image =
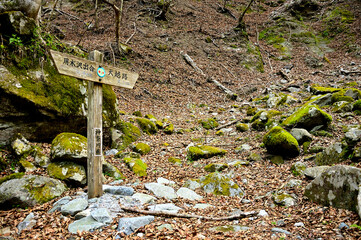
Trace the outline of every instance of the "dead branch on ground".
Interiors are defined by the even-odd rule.
[[[207,81],[214,83],[215,85],[225,92],[230,99],[235,100],[237,99],[237,94],[235,94],[235,93],[224,86],[219,82],[211,76],[207,76],[196,64],[189,55],[181,51],[180,53],[186,61],[189,64],[199,73],[204,77],[208,80]]]
[[[214,217],[195,215],[174,213],[161,211],[153,211],[139,210],[134,208],[122,207],[121,208],[125,211],[138,213],[146,215],[150,215],[166,217],[190,218],[196,218],[201,220],[218,221],[231,220],[235,220],[250,217],[257,215],[256,211],[245,212],[241,212],[238,214],[233,215],[225,217]]]

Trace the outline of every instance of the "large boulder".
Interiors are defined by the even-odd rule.
[[[52,142],[51,151],[51,161],[65,161],[67,160],[73,162],[77,162],[81,164],[87,164],[87,138],[81,135],[74,133],[62,133],[57,135]]]
[[[111,144],[112,148],[118,149],[119,150],[123,150],[128,147],[131,143],[135,141],[141,136],[141,132],[139,128],[130,123],[122,121],[120,121],[117,125],[117,127],[111,129],[111,139],[112,143]]]
[[[20,11],[25,15],[28,17],[33,18],[35,21],[38,17],[38,16],[42,2],[42,0],[4,0],[0,1],[0,13],[4,13],[14,11]]]
[[[286,127],[294,127],[303,128],[307,130],[311,130],[315,127],[322,126],[323,128],[327,128],[330,124],[332,121],[332,117],[328,114],[322,110],[316,105],[304,105],[285,120],[283,121],[282,125]]]
[[[0,144],[9,144],[9,141],[13,135],[19,132],[28,140],[36,142],[49,142],[57,135],[62,132],[73,132],[86,135],[87,119],[87,83],[77,79],[57,74],[56,68],[45,62],[43,70],[39,69],[32,69],[24,70],[11,68],[11,72],[4,66],[0,64],[0,100],[2,104],[0,106]],[[110,85],[103,85],[103,124],[106,128],[114,126],[118,121],[118,112],[116,106],[116,96]]]
[[[357,201],[357,197],[359,193],[359,186],[361,182],[361,169],[354,167],[347,166],[343,165],[337,165],[329,168],[320,175],[314,179],[311,183],[307,185],[304,194],[311,200],[323,205],[328,206],[356,211]]]
[[[123,159],[124,161],[127,165],[136,175],[141,176],[147,176],[147,170],[148,166],[147,165],[141,158],[139,158],[128,156]]]
[[[22,178],[18,179],[12,179],[5,182],[0,185],[0,204],[1,208],[7,209],[11,208],[15,206],[24,207],[30,207],[47,202],[61,195],[66,189],[64,184],[58,180],[47,177],[41,176],[31,175],[27,175]]]
[[[264,136],[263,141],[264,144],[269,154],[278,155],[289,157],[294,157],[298,155],[299,155],[300,151],[298,143],[296,139],[288,132],[282,128],[278,126],[273,128]]]

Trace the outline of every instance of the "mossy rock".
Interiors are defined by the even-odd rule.
[[[87,138],[81,135],[74,133],[62,133],[57,135],[52,142],[51,151],[51,161],[63,161],[67,160],[80,163],[85,165],[87,161]]]
[[[344,150],[342,144],[338,142],[335,143],[325,149],[324,151],[317,153],[315,160],[315,163],[317,166],[330,165],[334,164],[339,163],[345,160],[344,157]]]
[[[22,171],[29,172],[35,171],[36,169],[36,168],[33,163],[30,162],[24,159],[21,159],[19,162],[20,166]]]
[[[223,136],[224,134],[225,133],[221,130],[217,131],[215,134],[218,136]]]
[[[355,100],[350,96],[345,95],[345,91],[343,90],[332,94],[331,101],[332,99],[332,103],[341,102],[341,101],[344,102],[342,101],[348,102],[352,102]]]
[[[5,182],[12,179],[18,179],[22,178],[25,174],[24,172],[20,172],[18,173],[13,173],[4,177],[0,178],[0,185]]]
[[[173,134],[174,132],[174,125],[173,124],[169,124],[164,128],[164,132],[167,134]]]
[[[238,185],[232,180],[228,177],[217,172],[214,172],[200,178],[199,181],[201,185],[201,188],[207,193],[212,193],[215,195],[219,195],[235,197],[235,196],[239,197],[243,197],[244,193]]]
[[[62,180],[68,184],[68,185],[76,187],[85,185],[87,180],[85,168],[81,165],[71,162],[58,162],[54,163],[50,163],[47,168],[47,173],[48,171],[49,176],[57,179]]]
[[[42,176],[32,175],[26,175],[21,178],[17,179],[12,179],[5,182],[0,185],[0,205],[2,209],[9,209],[15,207],[22,207],[22,208],[35,206],[37,204],[42,204],[60,196],[66,189],[65,185],[61,181],[54,179]]]
[[[220,125],[219,124],[217,120],[213,118],[210,118],[206,120],[201,120],[200,122],[203,127],[203,128],[208,130],[216,128]]]
[[[252,106],[248,107],[247,111],[246,112],[247,116],[253,116],[258,112],[258,108],[254,107],[250,107]]]
[[[103,167],[103,174],[107,176],[111,177],[115,179],[124,179],[126,178],[122,172],[116,167],[109,163],[105,161],[104,161],[102,165]]]
[[[144,162],[139,158],[125,157],[123,160],[132,171],[138,176],[147,176],[147,167],[148,167],[146,163]]]
[[[274,155],[276,156],[271,156],[270,161],[275,164],[278,165],[284,164],[284,159],[283,157],[279,155]]]
[[[236,130],[241,132],[245,132],[249,131],[249,125],[245,123],[237,123],[236,126]]]
[[[358,100],[354,102],[352,106],[352,110],[355,111],[361,111],[361,100]]]
[[[275,155],[279,155],[287,157],[294,157],[299,155],[300,151],[298,143],[296,139],[288,132],[282,128],[277,126],[278,127],[274,127],[264,136],[263,141],[268,152],[269,153]]]
[[[179,158],[174,157],[170,157],[169,159],[168,157],[168,161],[172,163],[177,165],[181,165],[182,164],[182,160]]]
[[[209,164],[204,167],[205,171],[210,172],[220,172],[227,168],[228,168],[228,164],[222,163],[213,163]]]
[[[294,163],[291,167],[291,171],[294,176],[298,176],[303,175],[305,170],[306,170],[307,166],[306,167],[305,163],[301,162],[298,162]]]
[[[141,132],[139,128],[128,122],[122,121],[120,121],[117,126],[116,129],[111,129],[112,141],[112,148],[115,148],[121,151],[128,147],[131,143],[135,142],[141,136]]]
[[[275,110],[271,110],[267,111],[262,110],[257,113],[257,114],[253,116],[250,122],[251,122],[251,127],[256,130],[258,131],[262,131],[268,128],[268,127],[272,127],[273,124],[276,124],[274,117],[283,114],[279,111]]]
[[[307,130],[311,130],[315,127],[318,126],[322,126],[325,128],[329,127],[329,126],[332,121],[332,117],[328,114],[322,110],[316,105],[306,105],[308,104],[304,105],[285,120],[282,122],[282,126],[289,127],[305,128]]]
[[[325,87],[317,85],[312,85],[310,89],[312,93],[318,95],[322,94],[323,96],[323,94],[332,93],[338,92],[342,90],[341,88]]]
[[[352,110],[352,103],[345,101],[339,101],[341,102],[337,102],[333,104],[333,106],[332,111],[336,113],[342,113],[351,112]]]
[[[187,152],[187,159],[191,161],[194,161],[202,158],[206,159],[209,158],[216,156],[224,156],[227,152],[226,150],[216,147],[208,146],[204,145],[201,145],[197,146],[190,146]]]
[[[149,119],[143,118],[137,118],[136,121],[138,124],[141,130],[147,134],[150,135],[156,134],[158,132],[158,128],[156,126],[154,122]]]
[[[260,154],[253,152],[252,152],[248,155],[247,160],[250,161],[258,162],[262,160],[262,158]]]
[[[135,111],[135,113],[134,111],[132,115],[139,117],[143,117],[142,113],[140,112],[142,111]]]
[[[138,143],[132,147],[133,151],[134,151],[141,154],[142,155],[144,155],[150,152],[151,151],[151,147],[148,144],[144,143]]]

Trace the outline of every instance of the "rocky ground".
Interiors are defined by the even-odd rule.
[[[219,12],[224,1],[174,1],[165,21],[155,18],[159,11],[151,1],[125,1],[121,27],[121,41],[132,47],[132,52],[121,57],[110,47],[114,41],[113,10],[104,4],[99,11],[99,30],[86,30],[84,22],[93,23],[92,5],[85,1],[75,4],[64,1],[62,14],[56,13],[52,22],[63,42],[74,45],[79,44],[83,50],[89,51],[95,49],[105,52],[107,63],[139,72],[140,76],[133,90],[115,88],[120,110],[124,112],[120,119],[128,122],[134,119],[134,111],[140,111],[143,115],[151,114],[160,120],[166,118],[175,126],[175,133],[167,134],[161,131],[153,135],[144,134],[136,141],[146,143],[151,147],[151,152],[141,157],[148,165],[147,176],[137,177],[120,158],[113,155],[106,156],[106,160],[119,168],[126,177],[119,185],[132,187],[135,192],[150,194],[145,185],[162,177],[175,182],[173,186],[176,190],[183,186],[187,180],[199,178],[208,174],[204,167],[211,163],[228,163],[239,160],[250,162],[240,167],[229,167],[221,172],[230,175],[246,194],[242,197],[215,196],[199,189],[195,191],[204,199],[196,201],[177,199],[157,198],[156,203],[173,203],[182,209],[179,213],[218,217],[231,216],[236,210],[265,212],[269,215],[229,221],[211,221],[173,217],[156,216],[153,222],[137,230],[131,236],[121,236],[127,239],[290,239],[357,239],[361,237],[360,218],[356,212],[324,206],[311,201],[304,196],[305,187],[312,181],[303,175],[295,176],[291,170],[293,163],[301,161],[308,167],[316,166],[312,155],[302,150],[299,156],[284,160],[283,164],[271,163],[270,156],[261,142],[268,129],[253,129],[243,132],[237,131],[234,124],[222,128],[223,135],[215,129],[204,129],[198,121],[213,118],[222,126],[237,120],[248,123],[252,117],[248,110],[249,106],[267,110],[274,109],[282,112],[282,116],[276,117],[277,121],[284,119],[313,95],[309,90],[313,83],[328,87],[344,88],[351,87],[359,89],[361,78],[360,46],[361,10],[360,1],[323,1],[323,8],[309,15],[295,14],[299,21],[297,26],[292,25],[279,29],[271,27],[280,23],[270,19],[269,14],[282,6],[271,1],[256,1],[244,17],[250,42],[244,42],[234,30],[238,20],[230,15],[239,16],[248,2],[239,0],[227,1],[228,14]],[[122,212],[108,225],[100,230],[72,234],[68,232],[68,226],[74,221],[73,217],[65,217],[59,212],[48,213],[56,201],[65,196],[74,197],[87,189],[75,188],[65,192],[62,196],[42,205],[26,209],[18,208],[0,212],[0,234],[18,239],[36,238],[41,239],[116,239],[119,217],[143,216],[135,213]],[[310,148],[315,146],[326,147],[341,141],[345,134],[343,126],[360,125],[360,115],[337,113],[329,106],[322,109],[334,117],[330,127],[326,133],[313,134]],[[194,161],[187,161],[187,146],[198,143],[227,149],[226,156]],[[187,53],[208,78],[212,77],[237,94],[237,100],[229,99],[225,93],[187,63],[179,52]],[[282,93],[292,95],[297,101],[284,105],[267,105],[270,94],[276,95]],[[274,202],[274,195],[281,189],[294,197],[295,205],[286,207]],[[17,234],[17,226],[31,213],[35,213],[37,221],[34,227]],[[332,23],[331,12],[336,9],[345,9],[353,14],[354,18],[343,22],[341,16]],[[213,227],[235,225],[249,227],[244,231],[224,231]],[[274,29],[281,32],[285,41],[264,36],[271,35],[267,29]],[[193,209],[194,203],[207,203],[214,207],[204,209]],[[43,151],[49,155],[50,147],[48,143],[33,143],[42,147]],[[360,163],[348,159],[340,164],[360,167]],[[293,179],[300,180],[300,185],[292,188],[285,186]],[[13,157],[11,152],[4,148],[0,156],[9,159]],[[2,177],[18,169],[16,165],[1,172]],[[31,174],[48,175],[44,169],[38,168]],[[169,162],[170,156],[181,159],[180,165]],[[235,151],[239,146],[249,144],[249,149],[242,151]],[[302,32],[310,38],[301,40],[299,36],[291,35]],[[171,229],[156,229],[163,224],[171,224]],[[260,158],[255,160],[250,158],[250,153],[257,154]],[[329,35],[321,39],[316,37],[327,31]],[[115,180],[106,176],[108,185]],[[43,25],[50,14],[44,14]],[[336,28],[329,30],[327,24],[332,24]],[[338,21],[345,25],[337,25]],[[81,21],[71,16],[77,16]]]

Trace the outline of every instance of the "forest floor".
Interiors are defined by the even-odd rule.
[[[344,45],[344,36],[337,36],[328,45],[335,50],[325,54],[321,59],[323,66],[317,70],[305,64],[305,57],[314,54],[302,44],[293,46],[291,58],[281,61],[277,59],[280,55],[279,51],[259,38],[259,34],[269,23],[269,14],[277,8],[268,6],[266,1],[256,1],[244,18],[250,41],[259,45],[264,64],[264,73],[241,66],[242,56],[231,38],[235,35],[234,29],[238,20],[227,14],[221,13],[217,10],[223,1],[206,0],[202,1],[191,0],[173,1],[167,20],[157,20],[154,15],[154,6],[146,1],[129,0],[124,3],[120,40],[124,43],[129,39],[128,45],[132,48],[132,52],[114,61],[111,46],[115,38],[112,9],[105,5],[100,8],[98,30],[87,30],[85,23],[94,23],[93,9],[85,1],[78,7],[64,1],[62,10],[85,21],[79,21],[68,15],[55,14],[54,25],[64,33],[64,42],[75,46],[78,42],[85,51],[99,50],[105,53],[107,63],[138,72],[140,76],[133,90],[115,88],[119,103],[119,109],[127,114],[121,118],[126,121],[134,111],[141,111],[142,115],[151,114],[158,119],[168,118],[176,128],[188,129],[198,125],[198,120],[216,117],[222,125],[237,119],[249,118],[246,114],[246,108],[239,108],[266,92],[270,86],[280,84],[281,78],[278,72],[288,65],[293,65],[289,80],[285,85],[303,87],[305,83],[329,84],[338,85],[339,75],[331,75],[342,67],[346,69],[353,64],[361,65],[360,57],[348,52]],[[209,163],[228,162],[236,160],[246,160],[246,154],[236,154],[234,149],[244,143],[251,145],[252,151],[261,154],[262,160],[233,170],[233,179],[244,190],[246,202],[242,202],[240,198],[210,195],[197,191],[203,198],[203,202],[215,206],[204,210],[192,209],[187,202],[178,199],[173,202],[184,209],[183,213],[220,217],[229,215],[236,210],[249,211],[265,210],[270,216],[251,220],[247,218],[235,221],[210,221],[191,219],[157,217],[153,223],[139,229],[126,239],[297,239],[297,235],[304,239],[361,239],[361,231],[357,228],[339,228],[341,223],[361,225],[360,218],[355,212],[318,205],[306,199],[303,195],[304,188],[311,181],[302,176],[295,177],[290,170],[291,164],[303,160],[309,167],[315,164],[305,161],[303,155],[287,160],[283,165],[275,165],[268,160],[266,150],[260,146],[264,132],[252,131],[231,135],[217,136],[214,129],[207,132],[199,130],[182,134],[167,135],[162,132],[152,136],[144,135],[138,140],[149,144],[153,150],[143,158],[148,164],[148,176],[135,178],[123,163],[111,156],[106,159],[121,169],[126,177],[123,184],[133,186],[137,192],[145,192],[144,183],[155,182],[157,178],[163,177],[175,182],[177,187],[181,187],[188,179],[198,178],[207,174],[203,167]],[[15,209],[8,211],[0,211],[0,229],[7,229],[15,239],[113,239],[116,235],[117,220],[100,231],[72,235],[66,230],[72,218],[60,217],[60,213],[47,213],[56,199],[49,203],[29,209]],[[193,162],[187,162],[185,148],[196,139],[202,143],[227,149],[228,153],[225,158],[215,158]],[[288,208],[273,204],[272,194],[282,188],[290,179],[302,179],[302,185],[287,192],[297,195],[297,205]],[[193,69],[181,56],[180,51],[187,53],[207,76],[211,76],[239,95],[237,100],[228,99],[225,93]],[[30,212],[37,212],[40,216],[34,229],[14,235],[15,228]],[[361,5],[359,1],[351,1],[359,7],[352,8],[356,19],[352,24],[352,31],[356,33],[355,44],[361,45]],[[223,232],[210,230],[214,227],[235,224],[250,227],[248,231],[234,232]],[[226,7],[237,17],[248,2],[242,0],[230,0]],[[328,136],[314,140],[326,146],[337,140]],[[183,159],[181,167],[168,161],[169,156]],[[293,233],[289,235],[271,232],[275,226]],[[166,223],[172,224],[173,230],[160,230],[156,227]],[[313,24],[314,29],[321,26],[317,14]],[[70,195],[85,189],[73,189],[65,194]],[[124,212],[119,217],[138,215]],[[350,81],[360,81],[360,76],[354,76]],[[293,225],[300,222],[305,223],[302,228]],[[358,123],[361,119],[358,115],[352,123]],[[159,199],[156,203],[166,203],[166,199]],[[316,70],[326,74],[313,74]],[[285,223],[278,226],[280,220]],[[340,0],[334,3],[343,4]]]

